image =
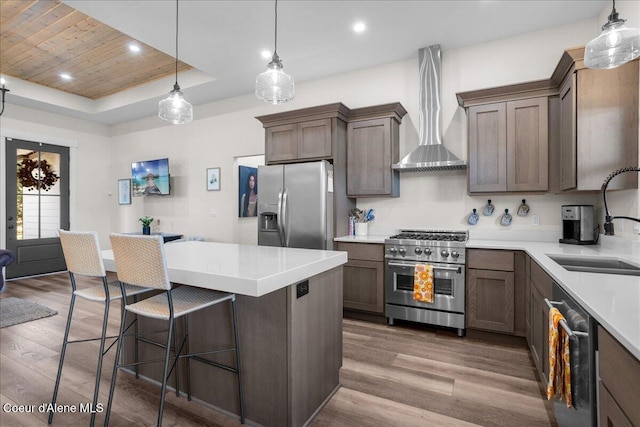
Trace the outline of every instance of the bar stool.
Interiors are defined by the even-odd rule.
[[[103,357],[113,345],[113,342],[105,352],[105,340],[111,338],[117,338],[117,336],[106,337],[110,301],[123,298],[122,288],[119,282],[108,282],[103,262],[101,258],[97,232],[75,232],[59,230],[59,235],[64,256],[69,274],[72,291],[57,375],[52,400],[52,406],[56,403],[67,344],[77,343],[100,340],[100,351],[98,357],[97,370],[95,382],[91,420],[91,425],[95,424],[95,409],[97,404],[102,367]],[[91,301],[104,303],[104,313],[101,337],[68,341],[76,296]],[[98,277],[102,278],[102,284],[82,289],[76,287],[75,275],[80,275],[92,277]],[[127,296],[136,296],[154,289],[125,285]],[[53,420],[54,412],[50,412],[48,419],[50,425]],[[121,308],[123,312],[124,302]]]
[[[164,359],[154,360],[134,363],[138,365],[144,363],[163,362],[164,365],[157,422],[157,426],[161,427],[167,380],[180,358],[187,358],[187,397],[191,401],[190,378],[190,363],[191,359],[233,372],[237,374],[241,424],[245,423],[240,356],[238,340],[236,305],[236,295],[188,286],[173,287],[169,279],[163,242],[161,236],[147,236],[116,234],[110,236],[118,277],[121,283],[164,290],[165,292],[139,302],[124,305],[123,322],[127,311],[140,316],[168,321],[168,327],[166,343],[152,343],[165,349]],[[226,301],[231,302],[234,334],[234,347],[203,352],[189,353],[188,332],[188,322],[189,314]],[[120,361],[123,338],[125,331],[121,325],[116,354],[116,359],[106,413],[105,426],[108,425],[115,387],[117,368],[134,365],[130,363],[124,364]],[[236,368],[205,359],[200,356],[234,350],[236,358]],[[184,316],[184,335],[181,345],[177,346],[175,320]],[[174,354],[171,369],[169,367],[172,340],[174,340]],[[179,397],[178,375],[176,373],[176,393]],[[187,354],[182,354],[184,348]]]

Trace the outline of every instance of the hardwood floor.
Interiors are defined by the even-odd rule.
[[[406,325],[391,326],[355,320],[344,319],[344,355],[340,381],[342,386],[312,422],[312,426],[555,426],[550,404],[543,397],[528,350],[523,343],[507,344],[461,337],[444,330]],[[69,300],[70,287],[67,273],[57,274],[8,282],[6,291],[0,298],[14,296],[42,304],[58,311],[58,315],[0,329],[0,405],[35,405],[34,413],[0,412],[0,426],[41,426],[47,423],[47,414],[38,412],[38,405],[50,402],[56,374]],[[121,373],[118,377],[114,409],[111,415],[111,426],[155,425],[159,386]],[[58,403],[77,406],[92,400],[98,344],[94,342],[68,346]],[[239,421],[196,402],[167,392],[163,426],[237,426]],[[100,304],[77,300],[71,339],[92,336],[101,329],[102,313]],[[89,424],[89,413],[62,413],[55,414],[54,425],[77,426]],[[112,351],[105,358],[99,401],[106,405],[113,358]],[[119,304],[112,304],[109,323],[109,334],[117,334],[119,319]],[[93,283],[81,278],[79,288]],[[97,424],[103,424],[104,415],[98,413]]]

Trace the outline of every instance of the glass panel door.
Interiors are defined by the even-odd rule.
[[[68,180],[69,162],[68,148],[40,143],[7,138],[6,152],[7,170],[7,248],[15,252],[16,260],[7,269],[7,278],[20,277],[65,270],[66,267],[57,235],[57,230],[61,228],[69,229],[69,184]]]

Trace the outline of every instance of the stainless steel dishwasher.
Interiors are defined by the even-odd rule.
[[[553,301],[545,300],[549,308],[553,307],[558,308],[567,321],[561,321],[560,326],[570,335],[570,361],[572,397],[573,407],[567,408],[566,403],[554,398],[554,413],[559,427],[597,427],[596,366],[596,355],[597,341],[595,320],[571,297],[555,282],[552,289]]]

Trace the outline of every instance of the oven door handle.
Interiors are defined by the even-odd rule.
[[[433,269],[436,270],[440,270],[453,271],[459,273],[461,268],[462,267],[445,267],[437,266],[433,265]],[[393,267],[415,267],[416,264],[400,263],[388,262],[387,265]]]

